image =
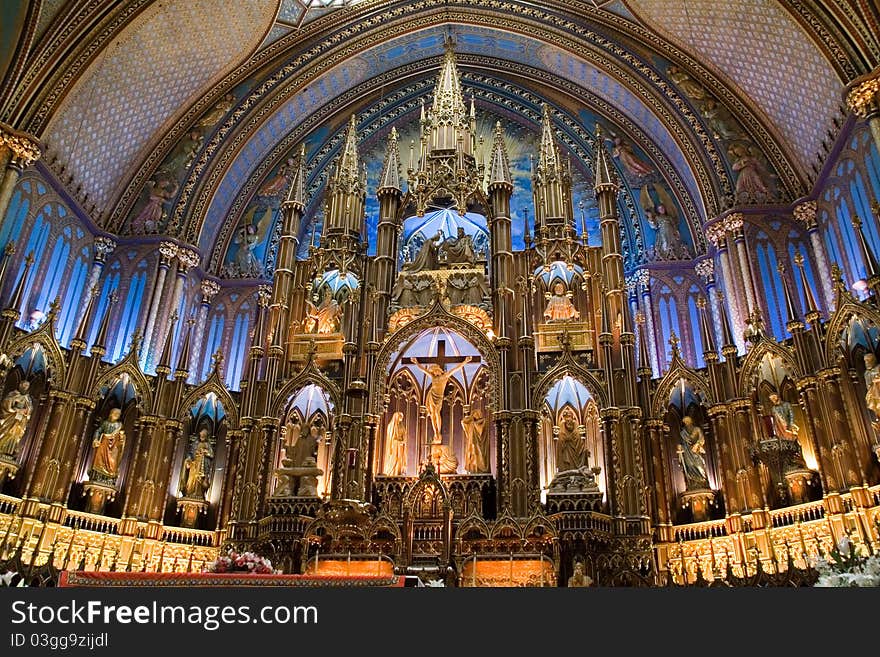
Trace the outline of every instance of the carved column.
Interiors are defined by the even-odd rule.
[[[0,123],[0,174],[2,178],[0,182],[0,223],[4,220],[13,192],[16,183],[22,171],[40,158],[41,152],[39,143],[34,137],[15,130],[5,124]]]
[[[673,537],[671,529],[673,522],[669,494],[672,488],[668,475],[668,469],[663,465],[667,462],[664,441],[663,419],[650,419],[645,422],[648,439],[650,465],[652,476],[652,487],[654,495],[654,519],[659,528],[661,541],[670,541]]]
[[[717,344],[723,344],[723,334],[721,326],[721,317],[720,302],[716,285],[714,261],[710,259],[706,259],[699,262],[695,265],[695,272],[701,277],[704,282],[712,320],[712,326]]]
[[[744,231],[742,214],[733,213],[724,220],[725,227],[732,234],[739,270],[739,275],[747,301],[747,309],[749,315],[760,309],[756,296],[755,289]]]
[[[660,365],[658,360],[657,349],[658,340],[657,339],[653,308],[650,287],[650,271],[642,269],[637,271],[635,275],[637,286],[637,292],[640,291],[641,301],[641,310],[644,316],[645,322],[645,338],[648,342],[647,349],[652,374],[659,374],[660,370]],[[643,339],[640,335],[639,339]],[[640,363],[641,366],[645,365]]]
[[[823,306],[829,315],[833,309],[834,299],[833,281],[830,267],[824,244],[817,220],[817,206],[816,201],[807,201],[796,206],[793,213],[796,220],[804,225],[810,238],[813,255],[817,270],[815,275],[821,286],[823,301]]]
[[[201,369],[199,365],[203,360],[202,350],[206,332],[208,315],[214,298],[220,289],[219,283],[210,279],[201,280],[200,287],[201,296],[198,315],[194,333],[192,335],[193,342],[189,366],[190,376],[197,381],[201,378]]]
[[[149,355],[154,349],[153,334],[168,272],[178,252],[178,248],[176,244],[169,242],[164,242],[158,247],[160,258],[146,325],[144,335],[140,360],[143,365],[152,360]]]
[[[725,299],[727,303],[733,328],[733,335],[736,346],[741,353],[744,349],[743,333],[745,328],[744,313],[740,306],[742,298],[738,293],[736,285],[734,269],[731,256],[728,247],[728,240],[725,228],[722,224],[715,224],[707,229],[707,237],[714,243],[721,271],[725,292]]]
[[[177,253],[177,267],[174,281],[174,285],[166,311],[161,320],[157,324],[155,331],[155,347],[152,351],[154,355],[161,351],[165,339],[173,340],[173,335],[167,335],[170,318],[178,310],[183,292],[184,284],[191,268],[198,266],[200,262],[200,256],[196,251],[180,247]],[[186,317],[179,317],[182,326]]]
[[[105,266],[107,257],[116,249],[117,244],[113,239],[100,236],[95,238],[94,245],[94,253],[92,266],[85,286],[82,292],[74,326],[74,331],[78,328],[83,320],[88,304],[89,298],[97,286]],[[89,327],[85,327],[87,331]]]
[[[852,81],[847,87],[844,93],[847,104],[856,116],[867,121],[877,149],[880,150],[880,66],[871,72]]]

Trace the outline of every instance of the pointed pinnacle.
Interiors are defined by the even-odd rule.
[[[717,354],[717,350],[713,330],[708,315],[706,298],[700,297],[697,301],[697,306],[699,311],[701,338],[703,346],[704,357],[708,354]]]
[[[781,279],[787,314],[787,322],[788,324],[800,322],[799,312],[795,305],[788,282],[785,276],[785,272],[786,270],[784,265],[781,261],[777,263],[777,270]]]
[[[117,302],[117,295],[116,290],[112,290],[108,296],[108,301],[101,322],[95,342],[91,349],[91,353],[98,351],[101,353],[105,353],[107,338],[112,307]]]
[[[513,180],[510,172],[509,161],[502,124],[499,120],[495,126],[493,136],[492,153],[490,167],[489,187],[491,188],[496,185],[504,185],[513,188]]]
[[[722,349],[733,348],[735,349],[735,342],[733,337],[729,318],[727,312],[724,296],[721,292],[716,291],[718,302],[718,306],[720,313],[721,327],[723,344],[722,345]]]
[[[616,192],[620,189],[615,171],[610,162],[610,158],[605,145],[600,126],[596,124],[596,159],[594,168],[595,180],[594,188],[595,192],[610,191]]]
[[[193,327],[196,322],[194,318],[191,318],[186,321],[187,326],[183,341],[178,357],[177,366],[175,370],[175,379],[184,379],[188,378],[189,370],[190,348],[191,336],[193,331]]]
[[[398,139],[398,132],[393,126],[387,142],[384,162],[377,194],[385,192],[401,192],[400,166],[400,157]]]
[[[171,315],[170,320],[170,324],[166,335],[162,353],[157,367],[156,368],[157,373],[163,373],[166,375],[171,372],[171,353],[173,345],[173,335],[175,325],[179,318],[178,314],[175,310]]]
[[[866,240],[862,228],[862,221],[857,215],[852,219],[852,224],[854,228],[861,253],[866,269],[866,279],[870,282],[871,279],[877,278],[880,273],[880,267],[872,250]]]
[[[803,290],[805,303],[805,318],[812,324],[820,315],[817,304],[807,277],[804,262],[804,257],[800,252],[795,255],[794,261],[799,271],[799,275],[801,286]]]
[[[284,205],[291,205],[298,208],[301,212],[305,207],[305,192],[306,172],[305,168],[306,158],[306,150],[305,143],[302,143],[294,174]]]

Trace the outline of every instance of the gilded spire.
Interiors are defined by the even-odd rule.
[[[302,143],[293,178],[284,204],[296,206],[301,212],[305,207],[305,189],[306,173],[305,169],[306,155],[305,143]]]
[[[97,353],[104,354],[106,345],[112,308],[117,300],[117,295],[115,290],[109,294],[107,303],[96,338],[95,342],[90,351],[93,355]]]
[[[348,239],[353,236],[361,234],[364,222],[365,204],[366,176],[359,159],[356,116],[352,115],[348,124],[342,151],[337,161],[335,173],[329,182],[325,198],[324,238],[333,236]],[[331,241],[327,244],[333,249],[343,248],[344,244]]]
[[[614,169],[610,162],[607,150],[602,137],[601,129],[597,124],[596,129],[596,159],[594,168],[595,178],[594,190],[598,193],[606,190],[616,192],[620,189]]]
[[[384,162],[377,194],[390,191],[401,191],[400,168],[400,158],[397,129],[393,127],[387,141]]]
[[[724,295],[720,292],[716,291],[718,302],[718,307],[720,314],[720,319],[722,335],[722,349],[731,348],[735,351],[736,348],[734,339],[732,334],[730,322],[727,312],[727,307],[724,301]]]
[[[650,378],[652,371],[650,360],[648,345],[648,335],[646,318],[644,312],[638,311],[636,318],[636,322],[639,327],[639,375]]]
[[[533,192],[535,207],[535,227],[545,224],[550,220],[567,225],[573,221],[573,208],[571,204],[571,178],[569,168],[564,166],[556,139],[548,105],[544,103],[542,117],[542,132],[537,165],[533,172]]]
[[[561,175],[563,168],[561,158],[555,137],[555,132],[552,124],[549,107],[546,103],[543,104],[542,119],[542,131],[537,172],[539,176]]]
[[[805,303],[805,317],[811,324],[817,320],[820,315],[817,304],[807,277],[804,265],[804,259],[802,254],[799,253],[795,255],[794,262],[798,268],[800,281],[803,291]]]
[[[880,276],[880,268],[874,255],[864,236],[862,229],[862,221],[858,216],[854,216],[852,222],[866,270],[866,278],[869,282],[874,279]]]
[[[171,371],[171,355],[173,343],[174,328],[179,318],[176,311],[172,313],[169,328],[165,340],[159,364],[156,368],[156,373],[166,377]]]
[[[187,326],[183,341],[177,361],[177,364],[174,375],[177,380],[188,378],[189,371],[190,349],[190,345],[195,319],[191,318],[186,321]]]
[[[361,191],[361,172],[357,147],[358,143],[356,117],[352,113],[348,126],[342,153],[337,162],[336,173],[333,182],[334,186],[339,187],[348,192]]]
[[[465,104],[454,52],[454,42],[450,39],[446,39],[444,57],[438,78],[430,116],[434,131],[443,126],[462,126],[469,125],[469,116]],[[452,135],[453,141],[441,138],[439,142],[432,142],[432,148],[455,148],[455,139],[458,135]],[[451,135],[443,135],[447,138]]]
[[[707,302],[705,298],[701,297],[697,301],[697,305],[699,313],[701,339],[703,346],[704,359],[709,360],[707,357],[710,353],[715,356],[714,360],[717,360],[717,350],[713,331],[707,309]]]
[[[507,152],[502,125],[499,120],[495,126],[494,131],[490,169],[489,184],[490,188],[495,185],[507,185],[513,188],[513,181],[510,171],[508,154]]]
[[[781,278],[787,313],[787,324],[800,323],[799,313],[795,305],[788,282],[785,276],[785,267],[781,261],[777,263],[777,270]]]

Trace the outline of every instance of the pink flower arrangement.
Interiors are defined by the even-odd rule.
[[[233,551],[229,551],[226,555],[221,555],[211,564],[205,567],[205,572],[218,573],[231,573],[244,572],[258,574],[281,574],[281,570],[274,570],[269,560],[252,552],[237,553]]]

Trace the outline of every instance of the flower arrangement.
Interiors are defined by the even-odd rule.
[[[829,558],[820,558],[816,566],[819,576],[816,587],[875,587],[880,586],[880,553],[868,554],[867,548],[863,545],[857,546],[845,535],[830,553]]]
[[[273,569],[271,562],[267,559],[252,552],[248,552],[238,553],[234,551],[230,551],[225,555],[220,555],[212,564],[205,566],[205,572],[218,573],[230,573],[243,572],[257,574],[281,574],[282,571]]]

